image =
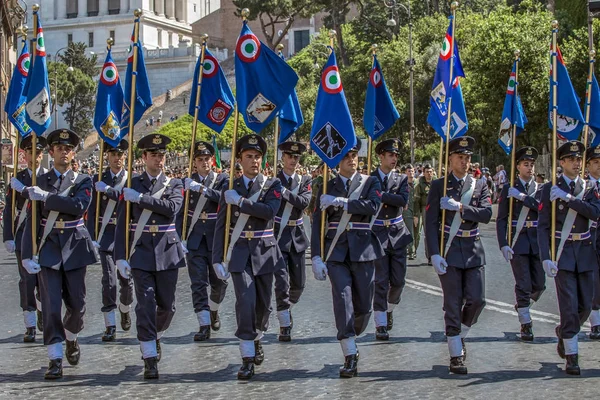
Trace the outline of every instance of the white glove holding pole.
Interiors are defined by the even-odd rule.
[[[8,253],[14,253],[16,249],[16,245],[14,240],[8,240],[4,242],[5,248]]]
[[[49,192],[43,190],[37,186],[32,186],[34,187],[29,187],[26,189],[28,192],[30,200],[35,201],[46,201],[47,198],[49,194]]]
[[[116,263],[119,273],[123,278],[128,279],[131,277],[131,268],[129,263],[125,260],[117,260]]]
[[[98,249],[100,249],[100,244],[96,241],[92,241],[93,246]]]
[[[213,266],[214,271],[218,278],[222,280],[227,280],[230,276],[228,269],[227,263],[214,263]]]
[[[191,190],[196,192],[200,192],[200,191],[203,186],[203,185],[197,182],[190,178],[185,178],[184,181],[184,187],[186,191]]]
[[[501,249],[501,251],[506,261],[509,262],[512,260],[514,253],[510,246],[503,246]]]
[[[442,197],[440,200],[440,207],[447,210],[452,211],[456,211],[456,212],[460,211],[460,209],[461,203],[449,197]]]
[[[42,270],[41,269],[40,265],[35,261],[31,259],[23,259],[22,262],[24,268],[28,273],[33,275],[38,273]]]
[[[431,256],[431,261],[433,266],[435,270],[438,275],[442,275],[446,273],[448,265],[445,259],[438,254]]]
[[[127,201],[135,203],[139,203],[140,201],[141,194],[135,190],[130,188],[123,188],[123,190],[124,200]]]
[[[551,201],[555,201],[557,199],[561,199],[566,202],[567,202],[571,201],[574,197],[570,194],[559,188],[559,187],[555,185],[551,187],[550,195],[550,199]]]
[[[316,280],[322,281],[326,280],[327,274],[328,274],[328,270],[325,264],[319,255],[314,257],[312,257],[312,266],[313,274]]]
[[[15,177],[12,177],[10,181],[10,185],[12,189],[16,190],[17,192],[22,193],[22,192],[26,187],[24,184]]]
[[[557,276],[558,270],[556,263],[550,260],[544,260],[543,263],[543,268],[545,272],[548,277],[553,278]]]
[[[102,181],[99,181],[95,183],[95,187],[98,192],[105,193],[110,186],[106,184],[106,183]]]
[[[336,197],[330,195],[324,194],[322,194],[320,200],[320,206],[321,210],[324,210],[330,206],[332,206],[334,201],[335,201]]]
[[[510,187],[508,191],[508,197],[511,197],[516,199],[523,202],[527,195],[526,194],[521,192],[517,189],[513,187]]]
[[[335,207],[342,207],[346,210],[347,209],[348,199],[343,197],[336,197],[333,202],[332,205]]]
[[[224,192],[225,200],[227,204],[234,205],[238,205],[239,202],[242,197],[236,190],[232,189]]]

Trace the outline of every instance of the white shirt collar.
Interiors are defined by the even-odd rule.
[[[567,177],[567,176],[563,174],[562,176],[568,186],[570,186],[570,184],[572,181],[576,183],[577,184],[579,177],[579,176],[572,180]]]
[[[243,180],[246,188],[248,188],[248,185],[250,181],[256,182],[258,175],[255,178],[251,179],[244,175],[242,175]]]
[[[286,180],[286,181],[290,179],[289,178],[295,179],[296,173],[295,171],[292,176],[287,175],[283,170],[281,171],[284,176]]]
[[[154,177],[149,174],[148,171],[145,171],[147,176],[148,176],[148,177],[151,182],[154,178],[155,179],[158,181],[159,177],[162,175],[162,171],[161,174],[160,172],[158,176]]]
[[[456,180],[460,182],[461,180],[464,183],[465,182],[468,175],[468,174],[463,177],[464,178],[458,178],[453,172],[452,174]]]
[[[379,167],[378,170],[380,176],[382,180],[383,181],[386,176],[388,179],[389,180],[393,171],[394,170],[389,170],[391,171],[387,174],[385,174]]]
[[[347,178],[338,173],[338,175],[341,179],[344,185],[346,186],[348,180],[352,181],[358,172],[357,170],[350,178]]]
[[[531,178],[529,182],[524,181],[519,175],[519,179],[521,183],[523,186],[524,188],[526,184],[529,184],[531,187],[531,185],[534,181],[534,178]]]
[[[590,182],[595,185],[599,180],[600,179],[596,179],[594,178],[590,175],[588,175],[589,179]]]

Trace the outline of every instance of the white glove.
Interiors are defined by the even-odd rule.
[[[100,249],[100,244],[96,241],[92,241],[93,246],[98,249]]]
[[[512,260],[514,253],[510,246],[503,246],[501,249],[501,251],[506,261],[509,262]]]
[[[330,206],[334,204],[333,203],[336,198],[333,196],[325,194],[322,194],[320,200],[320,206],[321,210],[324,210]]]
[[[544,260],[543,263],[543,268],[546,273],[548,277],[552,278],[556,276],[558,272],[558,268],[555,262],[554,262],[550,260]]]
[[[131,268],[129,263],[125,260],[116,260],[116,265],[120,275],[125,279],[129,279],[131,275]]]
[[[29,274],[35,274],[39,273],[41,269],[39,264],[31,259],[23,259],[22,262],[23,266]]]
[[[511,197],[516,199],[523,202],[527,195],[526,194],[521,192],[517,189],[513,187],[510,187],[508,191],[508,197]]]
[[[37,186],[32,186],[34,187],[29,187],[26,189],[28,192],[30,200],[35,201],[44,201],[48,198],[49,192],[43,190]]]
[[[225,200],[227,204],[234,205],[238,205],[239,202],[242,197],[236,190],[232,189],[224,192]]]
[[[190,178],[185,178],[184,181],[184,186],[185,190],[191,190],[196,192],[200,192],[200,191],[203,186],[203,185],[197,182]]]
[[[461,203],[449,197],[442,197],[440,200],[440,205],[442,209],[445,209],[451,211],[459,211]]]
[[[127,201],[135,203],[139,203],[140,202],[141,194],[138,192],[130,188],[124,188],[123,190],[124,200]]]
[[[98,192],[105,193],[110,186],[106,184],[106,183],[102,181],[99,181],[95,183],[95,187]]]
[[[185,242],[180,242],[181,248],[184,254],[188,254],[189,252],[189,251],[184,243]]]
[[[433,266],[435,270],[438,275],[442,275],[445,274],[447,269],[448,265],[445,259],[438,254],[431,256],[431,261]]]
[[[227,280],[230,276],[228,269],[227,263],[214,263],[213,266],[214,271],[218,278],[222,280]]]
[[[322,281],[326,280],[327,274],[328,274],[328,270],[325,264],[321,258],[320,256],[315,256],[313,257],[312,258],[312,268],[314,276],[316,280]]]
[[[347,209],[348,199],[343,197],[336,197],[333,202],[332,205],[335,207],[342,207],[345,209]]]
[[[12,177],[10,181],[10,187],[20,193],[24,190],[26,186],[16,178],[14,177]]]
[[[14,240],[8,240],[4,242],[5,248],[8,253],[14,253],[16,248],[16,245]]]
[[[281,193],[282,195],[285,194],[288,190],[284,187],[281,188]]]
[[[567,202],[571,201],[574,197],[572,195],[559,188],[559,187],[555,185],[551,187],[550,196],[550,201],[554,201],[559,198]]]

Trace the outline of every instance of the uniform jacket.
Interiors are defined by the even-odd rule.
[[[315,212],[315,208],[317,199],[317,195],[320,191],[322,194],[322,185],[323,179],[322,175],[319,175],[312,180],[312,194],[308,209],[309,214],[311,215]]]
[[[292,179],[291,186],[286,180],[282,171],[277,175],[286,191],[282,195],[282,201],[276,216],[281,217],[286,206],[289,202],[293,207],[290,216],[289,221],[302,219],[304,214],[304,210],[308,207],[312,197],[312,193],[311,184],[312,180],[310,176],[300,176],[300,183],[298,183],[298,177]],[[297,226],[286,226],[278,243],[282,252],[291,252],[292,245],[297,253],[301,252],[306,250],[309,244],[308,238],[305,232],[304,224]],[[281,228],[279,223],[275,223],[275,235],[278,235]],[[290,192],[299,186],[301,187],[295,195]]]
[[[362,230],[353,229],[342,232],[328,261],[344,262],[348,257],[351,262],[364,262],[371,261],[381,258],[384,254],[380,241],[372,230]],[[363,179],[367,179],[358,199],[348,201],[348,213],[352,214],[350,222],[370,223],[373,215],[375,215],[380,204],[382,195],[380,182],[378,178],[356,173],[351,181],[350,194],[359,186]],[[337,229],[327,229],[327,223],[340,221],[344,210],[342,207],[327,207],[326,212],[326,225],[327,232],[325,238],[325,254],[321,253],[320,239],[321,233],[321,217],[320,202],[321,192],[317,198],[316,208],[313,217],[311,240],[311,250],[312,256],[320,256],[325,260]],[[329,181],[327,187],[327,194],[337,197],[348,197],[345,186],[341,178],[337,176]]]
[[[54,227],[47,237],[45,243],[40,250],[39,246],[44,230],[42,223],[42,218],[46,219],[51,211],[59,211],[57,222],[77,221],[83,217],[91,202],[92,179],[86,174],[75,174],[72,170],[68,170],[64,175],[63,181],[59,188],[59,179],[54,169],[53,169],[39,177],[37,186],[50,193],[45,202],[37,202],[37,215],[35,219],[37,231],[39,258],[39,264],[43,267],[56,267],[62,264],[65,271],[78,269],[97,262],[95,253],[90,235],[85,225],[74,228],[61,229]],[[28,215],[21,245],[23,259],[30,259],[33,255],[31,236],[32,232],[32,208],[28,207]],[[67,195],[63,197],[58,195],[70,186],[72,186]]]
[[[383,205],[377,219],[387,220],[395,218],[403,214],[404,207],[408,204],[411,190],[406,174],[400,174],[393,170],[387,183],[387,187],[383,187],[383,182],[378,168],[371,175],[378,180],[382,189],[382,194],[381,201]],[[413,239],[405,223],[412,223],[412,215],[410,219],[388,227],[382,226],[373,226],[373,232],[375,233],[384,249],[392,249],[397,250],[403,248],[412,242]]]
[[[13,217],[12,214],[12,190],[9,184],[5,202],[5,206],[3,212],[3,241],[15,240],[16,251],[21,251],[21,245],[22,237],[25,227],[25,220],[21,225],[15,235],[13,235],[12,226]],[[21,193],[16,192],[16,207],[17,213],[14,217],[14,223],[16,228],[18,222],[19,216],[27,197]],[[16,173],[15,177],[26,186],[31,186],[32,180],[28,169],[24,169]],[[45,174],[48,171],[44,168],[38,169],[38,182],[41,175]]]
[[[208,252],[212,251],[214,232],[216,219],[203,219],[200,217],[196,223],[191,234],[189,230],[193,214],[201,194],[194,191],[190,191],[189,207],[187,221],[188,236],[187,243],[187,249],[191,251],[199,250],[202,240],[206,240],[207,244]],[[207,176],[203,184],[205,187],[203,192],[206,199],[205,204],[201,212],[208,214],[212,214],[217,213],[221,192],[223,189],[227,189],[229,184],[229,179],[227,174],[218,174],[211,171]],[[177,218],[178,231],[181,237],[182,233],[184,206],[182,205]],[[200,176],[196,173],[192,175],[192,179],[197,182],[201,181]],[[207,187],[214,181],[212,188]]]
[[[415,186],[413,198],[413,217],[419,217],[424,216],[425,208],[427,204],[427,200],[431,185],[431,182],[427,182],[424,176],[420,176]]]
[[[268,178],[260,173],[255,179],[250,192],[248,192],[242,176],[234,181],[233,187],[244,199],[240,207],[231,204],[231,216],[230,235],[241,213],[250,215],[242,231],[262,231],[274,228],[274,218],[281,204],[281,183],[278,178]],[[240,237],[234,244],[231,258],[229,262],[229,272],[243,272],[250,260],[254,275],[268,274],[285,267],[285,263],[283,259],[275,236],[255,238],[246,238]],[[226,232],[226,218],[227,206],[223,193],[220,200],[213,244],[212,259],[213,263],[222,263],[224,256],[224,239]],[[265,182],[257,201],[253,202],[249,198],[259,191],[262,182]]]
[[[162,189],[165,185],[167,178],[164,173],[160,174],[153,185],[147,173],[145,172],[140,175],[131,179],[131,188],[137,191],[143,195],[138,203],[131,203],[130,217],[133,224],[137,223],[143,211],[147,209],[153,211],[146,225],[168,225],[176,223],[176,217],[183,203],[183,186],[180,179],[171,179],[166,188],[158,200],[150,196]],[[185,260],[178,233],[174,230],[167,232],[143,232],[136,245],[136,249],[129,261],[131,268],[149,271],[160,271],[178,268],[185,266]],[[120,201],[118,207],[118,215],[115,239],[114,256],[115,260],[127,259],[125,242],[126,220],[126,201]],[[133,243],[134,230],[130,230],[130,243]]]
[[[578,213],[574,222],[571,233],[581,233],[586,232],[590,229],[589,220],[597,221],[600,216],[600,195],[595,187],[587,185],[582,200],[574,199],[568,202],[558,199],[556,200],[556,231],[560,232],[569,209],[573,209]],[[597,269],[597,260],[594,243],[594,237],[585,240],[577,241],[567,240],[557,267],[567,271],[583,272]],[[543,186],[540,204],[538,210],[538,242],[541,260],[550,260],[551,213],[550,191],[553,184],[548,183]],[[569,186],[562,176],[557,181],[557,186],[568,193],[570,192]],[[583,189],[583,180],[578,177],[573,196],[577,196]],[[559,247],[560,239],[556,238],[556,251]]]
[[[498,212],[496,226],[498,242],[500,248],[512,245],[507,241],[508,233],[509,196],[508,198],[509,185],[505,185],[501,193],[498,203]],[[512,219],[516,225],[523,206],[526,206],[529,210],[525,221],[530,222],[537,221],[538,217],[538,209],[541,198],[541,191],[542,185],[538,184],[537,190],[531,195],[526,196],[523,202],[513,198],[513,210]],[[514,246],[512,248],[515,254],[523,255],[532,254],[539,255],[539,250],[537,240],[537,227],[524,227],[521,231]],[[527,194],[525,187],[517,177],[514,187],[523,193]],[[512,227],[512,238],[516,233],[516,226]]]
[[[430,255],[440,255],[440,236],[442,227],[441,220],[442,210],[440,206],[440,199],[444,197],[443,192],[444,179],[447,179],[447,196],[459,201],[462,194],[468,191],[474,178],[472,175],[467,175],[461,191],[459,193],[459,183],[452,173],[448,178],[444,177],[433,181],[430,190],[428,197],[425,216],[426,224],[425,236]],[[461,237],[457,235],[449,246],[445,258],[449,266],[463,269],[477,267],[485,265],[485,256],[484,249],[479,236],[473,237]],[[473,230],[478,228],[480,223],[488,224],[492,216],[492,208],[487,185],[477,180],[469,205],[463,206],[462,219],[459,229],[466,230]],[[445,211],[445,225],[451,226],[456,211]],[[448,233],[444,233],[444,242],[448,241]]]

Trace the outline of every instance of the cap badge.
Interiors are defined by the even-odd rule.
[[[468,147],[469,143],[468,140],[464,139],[460,141],[459,144],[462,147]]]
[[[248,142],[250,145],[254,145],[258,144],[258,140],[257,139],[255,136],[251,136],[248,140]]]
[[[397,141],[393,141],[392,146],[393,149],[398,150],[399,148],[398,142]]]
[[[59,136],[60,139],[69,139],[69,133],[66,131],[62,131]]]
[[[198,143],[197,150],[200,151],[205,150],[206,148],[206,146],[204,144],[200,143],[199,145]]]
[[[294,151],[298,151],[299,149],[298,145],[297,144],[293,144],[291,147],[291,150]]]
[[[152,143],[158,145],[162,144],[162,138],[159,136],[157,135],[153,138]]]
[[[525,154],[529,156],[531,156],[533,153],[531,149],[528,149]]]
[[[575,152],[579,151],[579,146],[575,143],[571,145],[570,150],[570,151]]]
[[[594,149],[594,153],[596,154],[600,154],[600,147],[598,147]]]

